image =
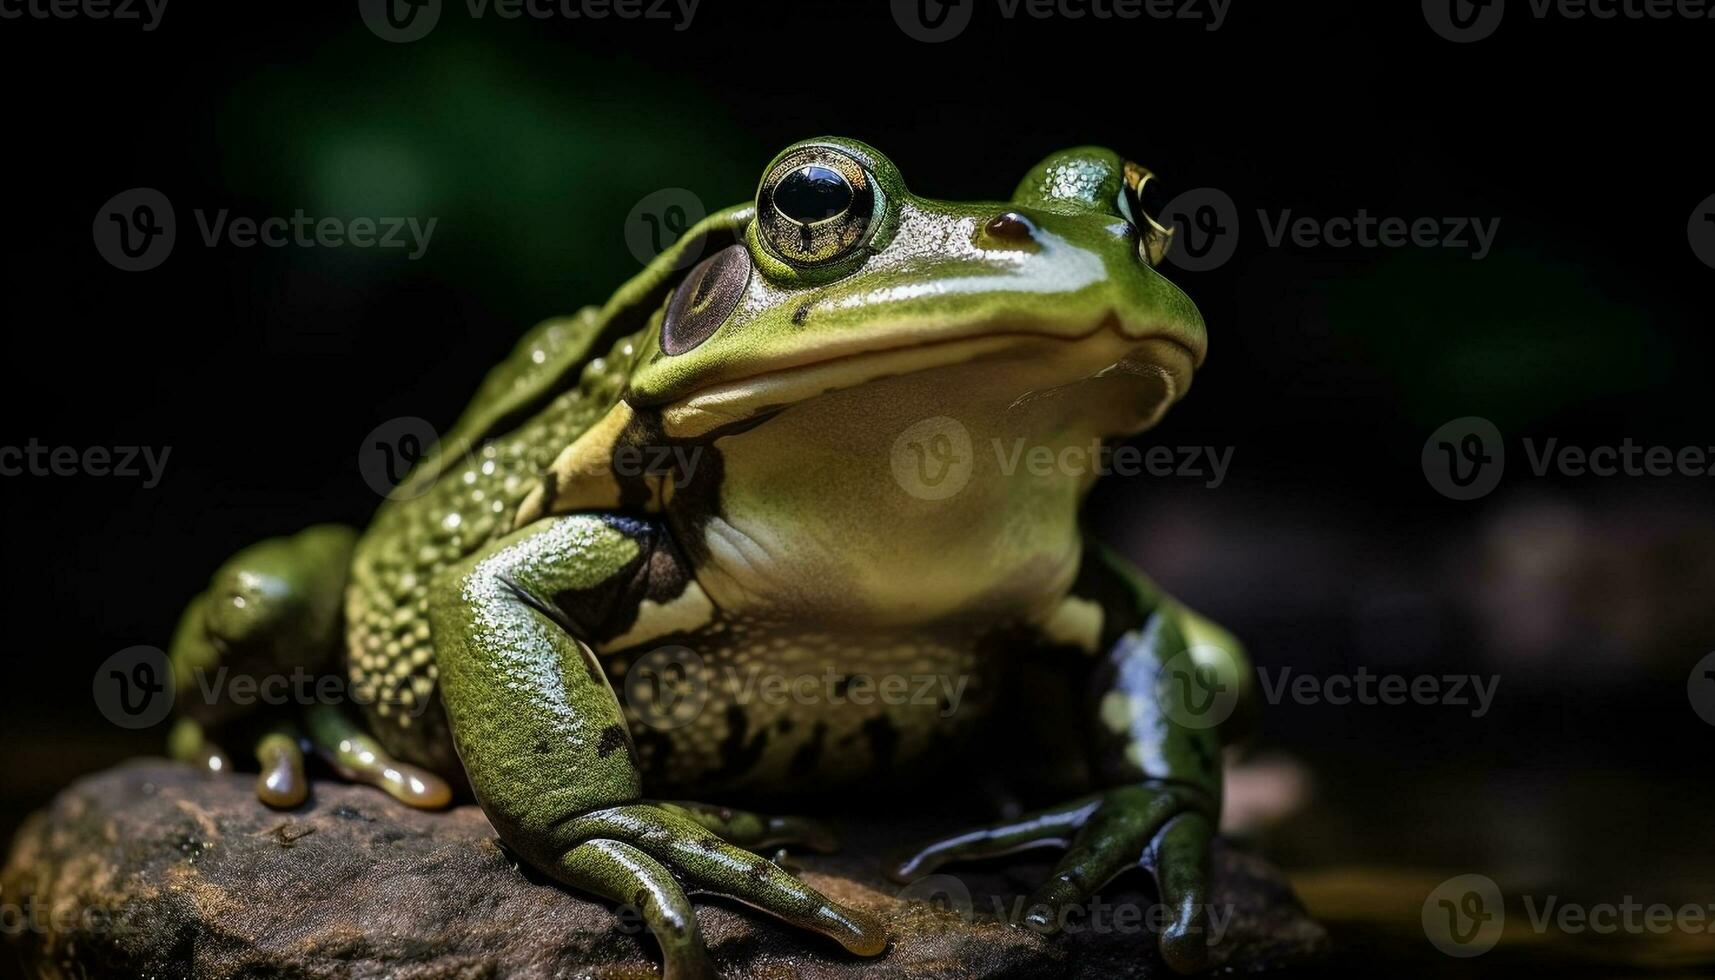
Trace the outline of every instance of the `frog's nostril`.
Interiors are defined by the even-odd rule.
[[[1017,243],[1033,241],[1036,229],[1033,223],[1025,216],[1015,211],[1008,211],[997,215],[986,224],[984,229],[987,235],[998,240]]]

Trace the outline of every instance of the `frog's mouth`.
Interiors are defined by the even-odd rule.
[[[818,360],[783,365],[701,388],[661,408],[661,419],[670,438],[695,438],[739,425],[818,397],[890,378],[964,366],[1003,363],[1040,365],[1030,386],[1009,395],[1016,404],[1052,396],[1057,391],[1096,379],[1133,377],[1144,382],[1142,399],[1131,432],[1151,426],[1188,389],[1197,359],[1196,353],[1165,330],[1135,337],[1121,327],[1119,318],[1110,315],[1086,332],[1069,336],[1028,329],[991,329],[981,333],[845,353]]]

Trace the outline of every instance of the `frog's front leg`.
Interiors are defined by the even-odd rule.
[[[569,885],[638,906],[662,948],[668,978],[711,974],[685,889],[731,896],[800,927],[822,932],[858,955],[875,955],[886,945],[882,928],[863,913],[842,907],[809,888],[779,867],[722,839],[710,826],[769,827],[768,821],[745,814],[719,814],[643,799],[642,779],[622,708],[587,640],[649,573],[654,548],[671,547],[659,529],[635,520],[574,514],[545,520],[486,547],[437,581],[429,608],[442,692],[456,746],[476,797],[503,840],[529,863]]]
[[[1248,685],[1242,650],[1228,634],[1177,604],[1105,550],[1091,544],[1064,618],[1052,632],[1054,641],[1080,643],[1100,659],[1090,679],[1090,735],[1092,768],[1104,789],[1074,802],[928,844],[893,871],[905,881],[951,862],[989,858],[1038,847],[1066,848],[1049,879],[1027,900],[1025,926],[1044,932],[1054,932],[1067,909],[1085,902],[1120,873],[1140,865],[1152,871],[1170,920],[1159,936],[1162,956],[1176,972],[1193,973],[1206,969],[1211,941],[1209,909],[1209,846],[1217,828],[1221,802],[1220,750],[1234,710],[1247,706]]]

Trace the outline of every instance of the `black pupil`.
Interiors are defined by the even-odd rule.
[[[848,209],[852,201],[852,190],[843,177],[832,169],[813,164],[801,167],[782,179],[775,190],[773,200],[780,212],[794,221],[805,224],[838,216]]]

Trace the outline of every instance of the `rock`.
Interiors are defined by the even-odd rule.
[[[317,782],[312,803],[290,814],[268,810],[254,800],[250,777],[205,778],[173,762],[142,760],[76,782],[21,829],[0,878],[0,923],[28,964],[43,976],[484,978],[589,976],[619,978],[658,976],[655,948],[636,918],[572,894],[519,867],[473,805],[438,814],[413,811],[370,788]],[[1045,874],[1045,863],[933,878],[905,889],[915,896],[938,890],[948,908],[904,900],[880,872],[884,854],[945,826],[868,823],[847,828],[841,854],[791,858],[806,880],[842,902],[873,908],[889,919],[894,943],[879,961],[853,958],[819,937],[791,930],[762,915],[720,899],[698,900],[698,918],[718,966],[728,978],[945,977],[1167,977],[1140,920],[1153,901],[1145,875],[1130,876],[1069,933],[1047,939],[995,919]],[[1247,971],[1300,964],[1323,950],[1327,939],[1270,865],[1222,844],[1216,852],[1217,904],[1232,913],[1213,955],[1218,963]]]

